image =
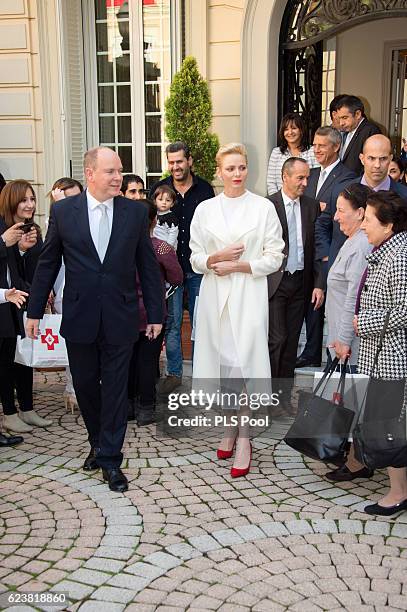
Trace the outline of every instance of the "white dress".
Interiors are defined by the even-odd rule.
[[[232,327],[230,318],[229,307],[229,296],[223,309],[220,321],[220,357],[221,379],[239,379],[243,380],[243,375]],[[221,207],[226,226],[230,229],[230,217],[238,212],[238,208],[245,205],[246,195],[236,198],[230,198],[221,193]]]
[[[271,378],[268,348],[268,301],[267,276],[280,268],[283,258],[282,230],[275,208],[266,199],[247,191],[241,197],[229,198],[223,194],[201,203],[197,208],[191,224],[191,264],[194,271],[203,274],[197,310],[193,370],[194,388],[217,390],[221,382],[230,378],[243,380],[248,393],[271,392]],[[252,273],[234,273],[224,276],[217,276],[213,270],[207,268],[208,256],[238,242],[245,246],[240,260],[249,262]]]

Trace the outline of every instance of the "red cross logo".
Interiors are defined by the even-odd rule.
[[[41,341],[42,343],[47,345],[47,349],[50,350],[54,350],[54,346],[55,344],[59,344],[59,340],[58,335],[54,335],[52,334],[52,330],[51,328],[47,328],[46,330],[45,328],[45,334],[41,334]]]

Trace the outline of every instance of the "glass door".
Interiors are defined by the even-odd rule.
[[[390,125],[389,133],[396,155],[400,153],[403,138],[407,140],[407,49],[401,49],[393,50],[392,57],[391,99],[390,116]]]

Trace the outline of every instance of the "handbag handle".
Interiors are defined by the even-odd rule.
[[[349,358],[347,357],[346,356],[344,363],[340,365],[340,371],[341,373],[337,389],[337,393],[339,393],[343,399],[345,392],[345,388],[346,370],[348,363]]]
[[[324,390],[328,383],[337,366],[339,363],[339,358],[335,357],[332,361],[328,367],[324,372],[323,375],[314,390],[314,394],[316,395],[321,387],[325,382]]]
[[[358,417],[358,423],[360,422],[364,412],[364,408],[371,379],[375,369],[378,363],[379,355],[382,349],[383,345],[384,338],[386,333],[389,322],[390,316],[390,311],[388,311],[386,315],[384,324],[380,334],[379,340],[378,347],[376,351],[372,367],[369,376],[369,378],[361,404]]]

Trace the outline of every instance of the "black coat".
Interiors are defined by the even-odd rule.
[[[363,149],[364,142],[371,136],[375,134],[380,134],[381,132],[380,128],[375,124],[365,119],[359,124],[359,125],[348,146],[342,158],[342,163],[350,170],[356,173],[356,175],[361,175],[364,170],[361,162],[359,156]]]
[[[7,277],[7,268],[9,269],[11,278],[11,286],[24,291],[28,291],[28,285],[21,277],[19,273],[19,268],[16,253],[18,250],[18,246],[7,247],[1,236],[8,228],[4,221],[0,216],[0,288],[8,288]],[[24,334],[22,318],[22,311],[18,309],[14,304],[8,303],[0,304],[0,338],[12,338],[19,334]]]
[[[90,233],[86,191],[81,194],[59,201],[52,207],[47,234],[34,276],[28,310],[28,318],[40,319],[43,315],[48,296],[55,282],[63,256],[65,267],[65,285],[63,299],[61,334],[70,342],[92,344],[95,340],[102,329],[107,342],[114,345],[132,343],[137,340],[139,327],[138,306],[138,296],[136,286],[136,269],[140,279],[149,323],[161,323],[163,319],[162,284],[159,267],[149,234],[147,212],[143,205],[120,196],[114,198],[113,220],[110,240],[103,263],[101,263]]]
[[[320,213],[320,207],[318,201],[304,195],[300,199],[300,204],[302,231],[302,236],[304,252],[304,296],[306,303],[311,300],[312,292],[314,288],[323,288],[324,284],[322,275],[320,262],[316,261],[314,250],[314,230],[315,222]],[[280,270],[268,276],[268,283],[269,299],[275,294],[281,281],[286,266],[289,249],[287,220],[281,190],[267,197],[274,205],[282,227],[282,235],[285,245],[283,252],[284,256],[283,262]]]

